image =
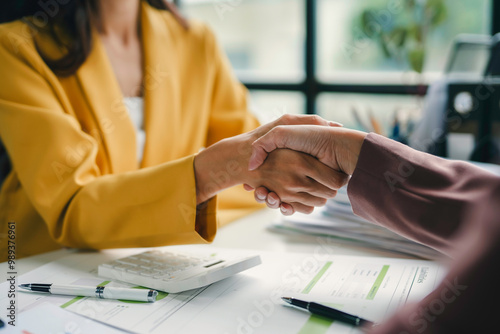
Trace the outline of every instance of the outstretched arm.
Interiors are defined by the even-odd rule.
[[[454,333],[489,332],[496,327],[496,315],[500,309],[497,302],[500,294],[496,288],[500,279],[500,270],[496,269],[500,252],[500,220],[497,207],[500,202],[500,178],[464,161],[450,161],[419,152],[383,137],[371,134],[365,139],[356,168],[348,186],[349,195],[356,213],[414,239],[447,253],[455,260],[450,266],[450,270],[440,285],[419,303],[406,306],[383,324],[374,328],[372,334],[413,333]]]
[[[477,202],[477,198],[494,184],[500,182],[498,177],[471,164],[460,161],[451,161],[414,150],[406,146],[381,136],[340,128],[299,125],[297,126],[278,126],[253,143],[254,150],[249,165],[252,170],[266,159],[267,154],[277,148],[287,148],[311,154],[333,169],[352,176],[349,182],[348,193],[355,213],[371,221],[389,228],[409,238],[428,245],[446,253],[451,246],[450,239],[461,227],[467,223],[464,212],[472,206],[483,205]]]
[[[373,334],[421,333],[457,333],[490,332],[497,327],[496,317],[500,309],[498,305],[500,293],[497,287],[500,275],[497,265],[500,254],[500,220],[497,207],[500,202],[500,178],[473,165],[465,162],[447,160],[416,151],[406,146],[374,134],[368,134],[359,149],[349,152],[351,145],[338,145],[337,137],[347,138],[345,130],[308,127],[314,134],[291,128],[273,130],[254,144],[256,148],[254,157],[265,156],[274,146],[295,149],[315,148],[315,154],[324,162],[335,168],[346,168],[345,172],[353,174],[348,186],[348,192],[355,213],[447,253],[456,259],[447,275],[437,288],[419,303],[407,305],[381,324],[367,331]],[[280,137],[295,137],[292,141]],[[331,159],[335,156],[348,160]],[[259,165],[252,160],[253,166]]]
[[[279,194],[282,199],[295,204],[299,211],[306,212],[317,206],[325,205],[327,199],[335,196],[336,190],[347,183],[347,177],[344,173],[340,173],[321,163],[316,159],[305,153],[294,150],[277,150],[271,153],[265,163],[257,170],[251,171],[247,168],[252,150],[252,143],[275,127],[294,124],[313,124],[319,127],[332,127],[329,122],[317,116],[305,115],[285,115],[277,120],[264,125],[248,133],[221,140],[198,154],[194,161],[197,192],[197,204],[207,201],[223,189],[243,183],[254,187],[265,186]]]

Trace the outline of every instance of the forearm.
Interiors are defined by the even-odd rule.
[[[451,238],[465,222],[464,210],[476,204],[478,195],[490,186],[492,182],[499,182],[496,176],[466,162],[450,161],[417,151],[381,136],[370,134],[364,142],[356,169],[349,183],[348,192],[355,213],[371,221],[375,222],[407,237],[448,253],[451,246]]]
[[[206,206],[197,209],[195,201],[196,197],[192,155],[184,158],[164,164],[127,173],[100,176],[69,193],[54,197],[47,193],[40,191],[34,194],[34,199],[38,209],[42,213],[52,238],[61,245],[82,248],[148,247],[172,244],[201,243],[213,241],[216,231],[216,205],[215,200],[208,202]]]
[[[371,334],[423,333],[485,333],[494,332],[497,325],[496,317],[500,308],[498,304],[500,293],[497,287],[500,280],[500,271],[496,269],[500,252],[500,222],[496,205],[500,202],[500,182],[496,183],[484,188],[482,194],[478,195],[478,204],[466,211],[464,219],[469,221],[453,241],[458,246],[452,256],[457,259],[440,285],[423,300],[417,304],[407,306],[384,323],[374,328]]]
[[[212,197],[220,191],[235,185],[246,183],[255,186],[265,185],[263,184],[256,184],[260,181],[265,181],[274,171],[267,173],[261,169],[257,170],[248,168],[252,152],[252,144],[259,138],[270,131],[283,128],[298,126],[307,129],[309,125],[318,128],[328,129],[332,126],[337,126],[336,123],[333,125],[319,117],[314,115],[285,115],[277,120],[261,126],[253,131],[219,141],[201,152],[196,156],[194,164],[197,192],[197,204],[202,203]],[[264,157],[260,164],[264,163],[265,157]],[[291,166],[286,166],[287,170]]]
[[[332,143],[329,144],[331,150],[321,150],[325,152],[330,152],[331,156],[325,153],[317,155],[319,160],[336,169],[335,166],[338,166],[338,170],[343,172],[348,175],[352,175],[358,162],[361,148],[368,133],[360,131],[344,128],[333,128],[325,129],[330,132],[330,138],[334,139]]]
[[[244,135],[221,141],[200,152],[194,159],[194,165],[196,184],[197,204],[203,203],[211,198],[221,191],[236,185],[244,183],[249,177],[247,174],[251,173],[246,170],[249,155],[248,150],[249,144],[243,140]]]

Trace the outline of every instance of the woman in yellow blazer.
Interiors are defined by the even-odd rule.
[[[4,237],[0,245],[2,261],[6,260],[8,222],[15,222],[16,256],[20,257],[56,249],[62,246],[85,248],[146,247],[184,243],[205,243],[213,240],[217,226],[217,196],[220,208],[233,213],[224,220],[234,219],[259,207],[242,189],[231,189],[231,193],[217,195],[221,190],[244,183],[254,187],[265,186],[305,211],[333,196],[343,181],[342,177],[326,179],[319,174],[302,177],[300,167],[319,162],[309,156],[291,151],[276,151],[259,170],[249,172],[247,166],[252,142],[275,125],[293,122],[326,125],[326,121],[313,117],[286,117],[248,133],[235,136],[258,127],[258,121],[247,111],[246,90],[233,76],[228,62],[217,46],[214,36],[205,25],[195,22],[187,23],[175,13],[174,8],[159,1],[122,0],[92,1],[74,0],[64,5],[54,1],[23,19],[0,25],[0,136],[13,167],[2,185],[0,196],[0,232]],[[137,161],[136,132],[122,99],[136,87],[134,94],[144,98],[144,128],[146,139],[142,161]],[[133,55],[124,59],[118,48],[113,49],[112,30],[133,31],[129,36],[122,34],[122,47]],[[63,61],[70,52],[82,61],[73,68]],[[81,44],[79,49],[71,38],[87,34],[88,45]],[[76,31],[64,27],[77,27],[82,18],[88,19],[87,30]],[[284,179],[295,186],[283,189]],[[130,59],[139,66],[127,68]],[[293,162],[294,168],[285,168]]]

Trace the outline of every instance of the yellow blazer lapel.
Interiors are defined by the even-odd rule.
[[[176,82],[176,72],[175,65],[177,56],[171,34],[162,13],[143,2],[141,15],[144,58],[144,97],[146,144],[142,163],[143,167],[150,166],[174,159],[180,158],[171,147],[177,147],[176,139],[182,138],[176,132],[180,130],[178,125],[181,121],[179,94],[179,86]]]
[[[136,154],[136,145],[135,130],[123,101],[123,97],[113,70],[109,62],[108,57],[97,32],[94,31],[92,51],[86,61],[77,72],[77,78],[82,88],[90,110],[100,131],[101,138],[109,161],[111,173],[119,173],[137,169],[138,165]]]

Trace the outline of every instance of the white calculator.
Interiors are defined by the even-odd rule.
[[[152,250],[121,258],[98,266],[98,275],[105,278],[121,281],[171,293],[175,293],[203,287],[253,267],[261,264],[260,255],[238,255],[224,254],[217,252],[209,254],[156,250]]]

